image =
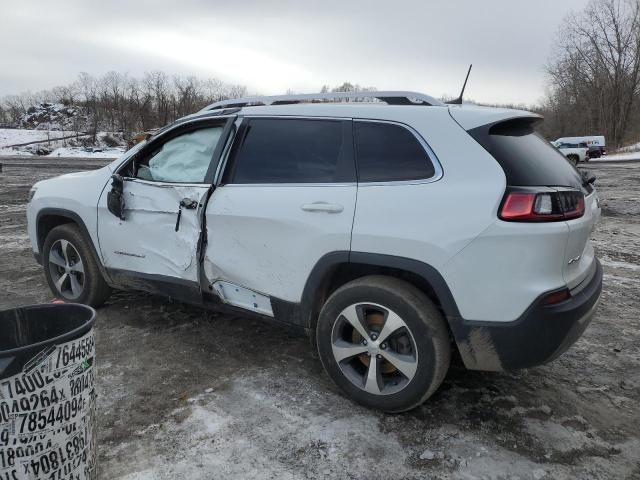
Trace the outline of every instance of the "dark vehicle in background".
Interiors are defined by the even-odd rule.
[[[590,159],[596,158],[600,158],[602,156],[606,154],[605,148],[597,145],[589,145],[588,155]]]

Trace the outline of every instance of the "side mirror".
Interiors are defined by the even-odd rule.
[[[121,220],[125,221],[124,212],[125,206],[123,192],[124,185],[122,176],[115,173],[112,177],[111,191],[108,192],[107,197],[107,207],[110,212]]]

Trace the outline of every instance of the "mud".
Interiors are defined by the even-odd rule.
[[[480,373],[453,366],[440,390],[422,407],[401,415],[380,414],[355,405],[340,394],[326,376],[305,338],[296,337],[279,327],[236,316],[218,315],[143,293],[116,293],[100,311],[97,324],[99,461],[100,479],[150,479],[341,478],[359,479],[392,478],[471,478],[504,479],[640,478],[640,163],[593,165],[604,213],[593,240],[605,271],[604,292],[594,320],[581,339],[569,351],[547,366],[511,373]],[[50,301],[52,296],[30,250],[26,230],[25,209],[29,187],[34,181],[83,167],[79,160],[56,159],[31,167],[25,159],[13,163],[4,162],[0,180],[0,308]]]

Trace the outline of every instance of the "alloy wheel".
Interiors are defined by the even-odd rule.
[[[392,310],[380,305],[368,303],[357,303],[349,306],[342,311],[334,324],[332,332],[332,350],[334,358],[343,374],[357,387],[371,394],[382,395],[397,393],[408,385],[415,376],[418,365],[418,354],[415,340],[406,322]]]
[[[54,242],[51,247],[49,253],[49,271],[53,282],[57,290],[65,299],[72,300],[78,299],[83,294],[85,280],[84,265],[76,247],[70,241],[63,239],[59,239]]]

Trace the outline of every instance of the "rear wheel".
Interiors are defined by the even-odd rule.
[[[43,261],[45,276],[51,290],[55,296],[69,302],[86,304],[95,307],[101,306],[111,293],[111,288],[107,285],[102,276],[87,241],[74,224],[64,224],[52,229],[46,237],[43,247]]]
[[[579,162],[579,159],[577,155],[570,155],[566,158],[568,158],[570,162],[577,166]]]
[[[439,312],[425,294],[407,282],[392,277],[368,276],[351,282],[339,288],[327,301],[321,311],[316,332],[316,338],[320,358],[329,376],[347,395],[363,405],[389,412],[397,412],[410,409],[424,402],[438,387],[445,377],[450,361],[450,346],[447,328]]]

